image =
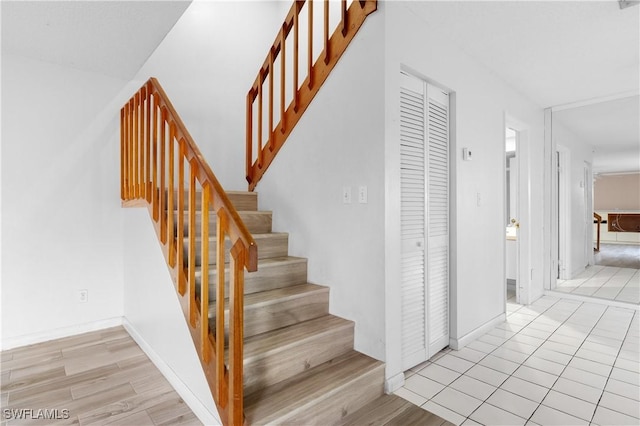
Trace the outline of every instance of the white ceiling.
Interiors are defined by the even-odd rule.
[[[408,7],[474,58],[496,72],[500,77],[542,107],[550,107],[639,89],[640,57],[640,6],[620,10],[617,0],[595,1],[419,1],[407,3]]]
[[[597,100],[620,94],[640,93],[640,5],[620,10],[617,0],[583,1],[422,1],[408,2],[407,6],[448,38],[514,88],[542,107],[553,107],[591,100],[591,106],[554,112],[554,120],[560,121],[594,147],[594,170],[605,172],[627,171],[630,167],[640,171],[640,117],[637,97],[628,97],[623,101],[599,104]]]
[[[180,1],[2,1],[2,52],[27,57],[91,72],[97,72],[121,79],[131,79],[161,42],[191,2]]]
[[[594,151],[593,171],[597,173],[608,172],[626,172],[640,170],[640,96],[632,96],[553,112],[553,123],[559,122],[586,143],[592,146]]]
[[[407,6],[448,38],[514,88],[542,107],[552,107],[624,93],[640,93],[640,5],[621,10],[616,0],[592,1],[485,1],[407,1]],[[24,56],[124,79],[131,79],[190,4],[190,0],[178,1],[2,1],[2,52]],[[607,171],[622,167],[623,156],[640,159],[638,97],[628,99],[625,107],[603,104],[599,113],[595,105],[555,113],[555,120],[566,120],[567,125],[595,147],[594,164],[600,162],[599,158],[609,154]]]

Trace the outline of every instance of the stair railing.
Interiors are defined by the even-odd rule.
[[[333,1],[324,0],[321,15],[318,23],[314,19],[314,0],[296,0],[293,4],[254,82],[247,95],[246,118],[246,177],[249,184],[249,191],[253,190],[324,82],[369,14],[377,10],[377,0],[353,0],[347,9],[347,0]],[[317,23],[323,27],[322,50],[314,64],[314,27]],[[330,4],[339,5],[340,20],[330,36]],[[307,44],[300,44],[300,28],[306,26]],[[306,61],[300,58],[299,50],[306,50]],[[276,67],[279,67],[279,80],[274,77]],[[279,97],[279,106],[274,107],[274,100]],[[263,113],[265,101],[267,110],[266,119]],[[300,86],[300,73],[304,80]],[[287,60],[288,55],[292,55],[292,59]],[[257,145],[254,152],[254,139]]]
[[[194,343],[223,423],[233,425],[243,424],[243,338],[244,270],[257,271],[257,246],[249,232],[181,120],[163,89],[155,78],[150,78],[121,109],[121,196],[124,205],[146,205],[154,222]],[[209,223],[210,212],[215,212],[217,219],[215,244],[217,276],[216,289],[216,325],[214,331],[209,328],[209,258],[210,254]],[[228,297],[229,319],[228,354],[225,355],[225,297]],[[229,295],[225,294],[225,260],[229,260]],[[200,283],[197,287],[196,258],[201,259]],[[201,215],[200,233],[196,228],[197,213]],[[184,242],[185,224],[189,237]]]

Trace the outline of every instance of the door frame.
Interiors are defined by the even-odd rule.
[[[502,154],[504,158],[504,147],[506,143],[506,128],[510,128],[519,133],[516,142],[516,160],[518,172],[517,181],[517,210],[520,217],[518,221],[520,225],[517,238],[517,262],[518,267],[516,285],[516,302],[525,305],[531,303],[531,280],[532,276],[531,263],[531,195],[530,140],[530,128],[526,123],[505,112],[502,132],[503,136]],[[503,281],[504,285],[503,292],[506,296],[506,240],[503,227],[502,234],[504,259],[503,264]],[[502,223],[507,224],[506,211],[506,197],[503,196]],[[506,189],[506,163],[503,158],[503,194]]]
[[[552,171],[554,178],[554,185],[552,189],[552,196],[554,200],[558,200],[554,204],[553,217],[558,218],[556,222],[557,224],[553,233],[552,241],[557,247],[557,254],[553,259],[553,264],[555,268],[552,272],[551,279],[551,289],[555,289],[557,284],[557,279],[571,279],[570,275],[572,270],[571,259],[568,248],[571,241],[571,231],[570,227],[571,207],[570,199],[571,189],[571,153],[569,149],[562,145],[557,144],[554,152],[558,160],[553,162]]]
[[[584,252],[587,265],[585,267],[593,266],[595,263],[593,245],[593,214],[594,210],[593,189],[593,176],[592,163],[584,160],[583,171],[584,185],[583,189],[584,193],[584,221],[585,231]]]

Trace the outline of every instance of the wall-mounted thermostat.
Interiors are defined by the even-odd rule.
[[[466,161],[471,161],[472,159],[472,152],[467,148],[463,148],[463,160]]]

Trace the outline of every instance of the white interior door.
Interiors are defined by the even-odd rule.
[[[403,72],[401,76],[400,111],[401,195],[402,271],[401,283],[402,301],[402,348],[404,369],[408,369],[426,360],[448,345],[449,337],[449,174],[449,106],[448,94],[440,89]]]

